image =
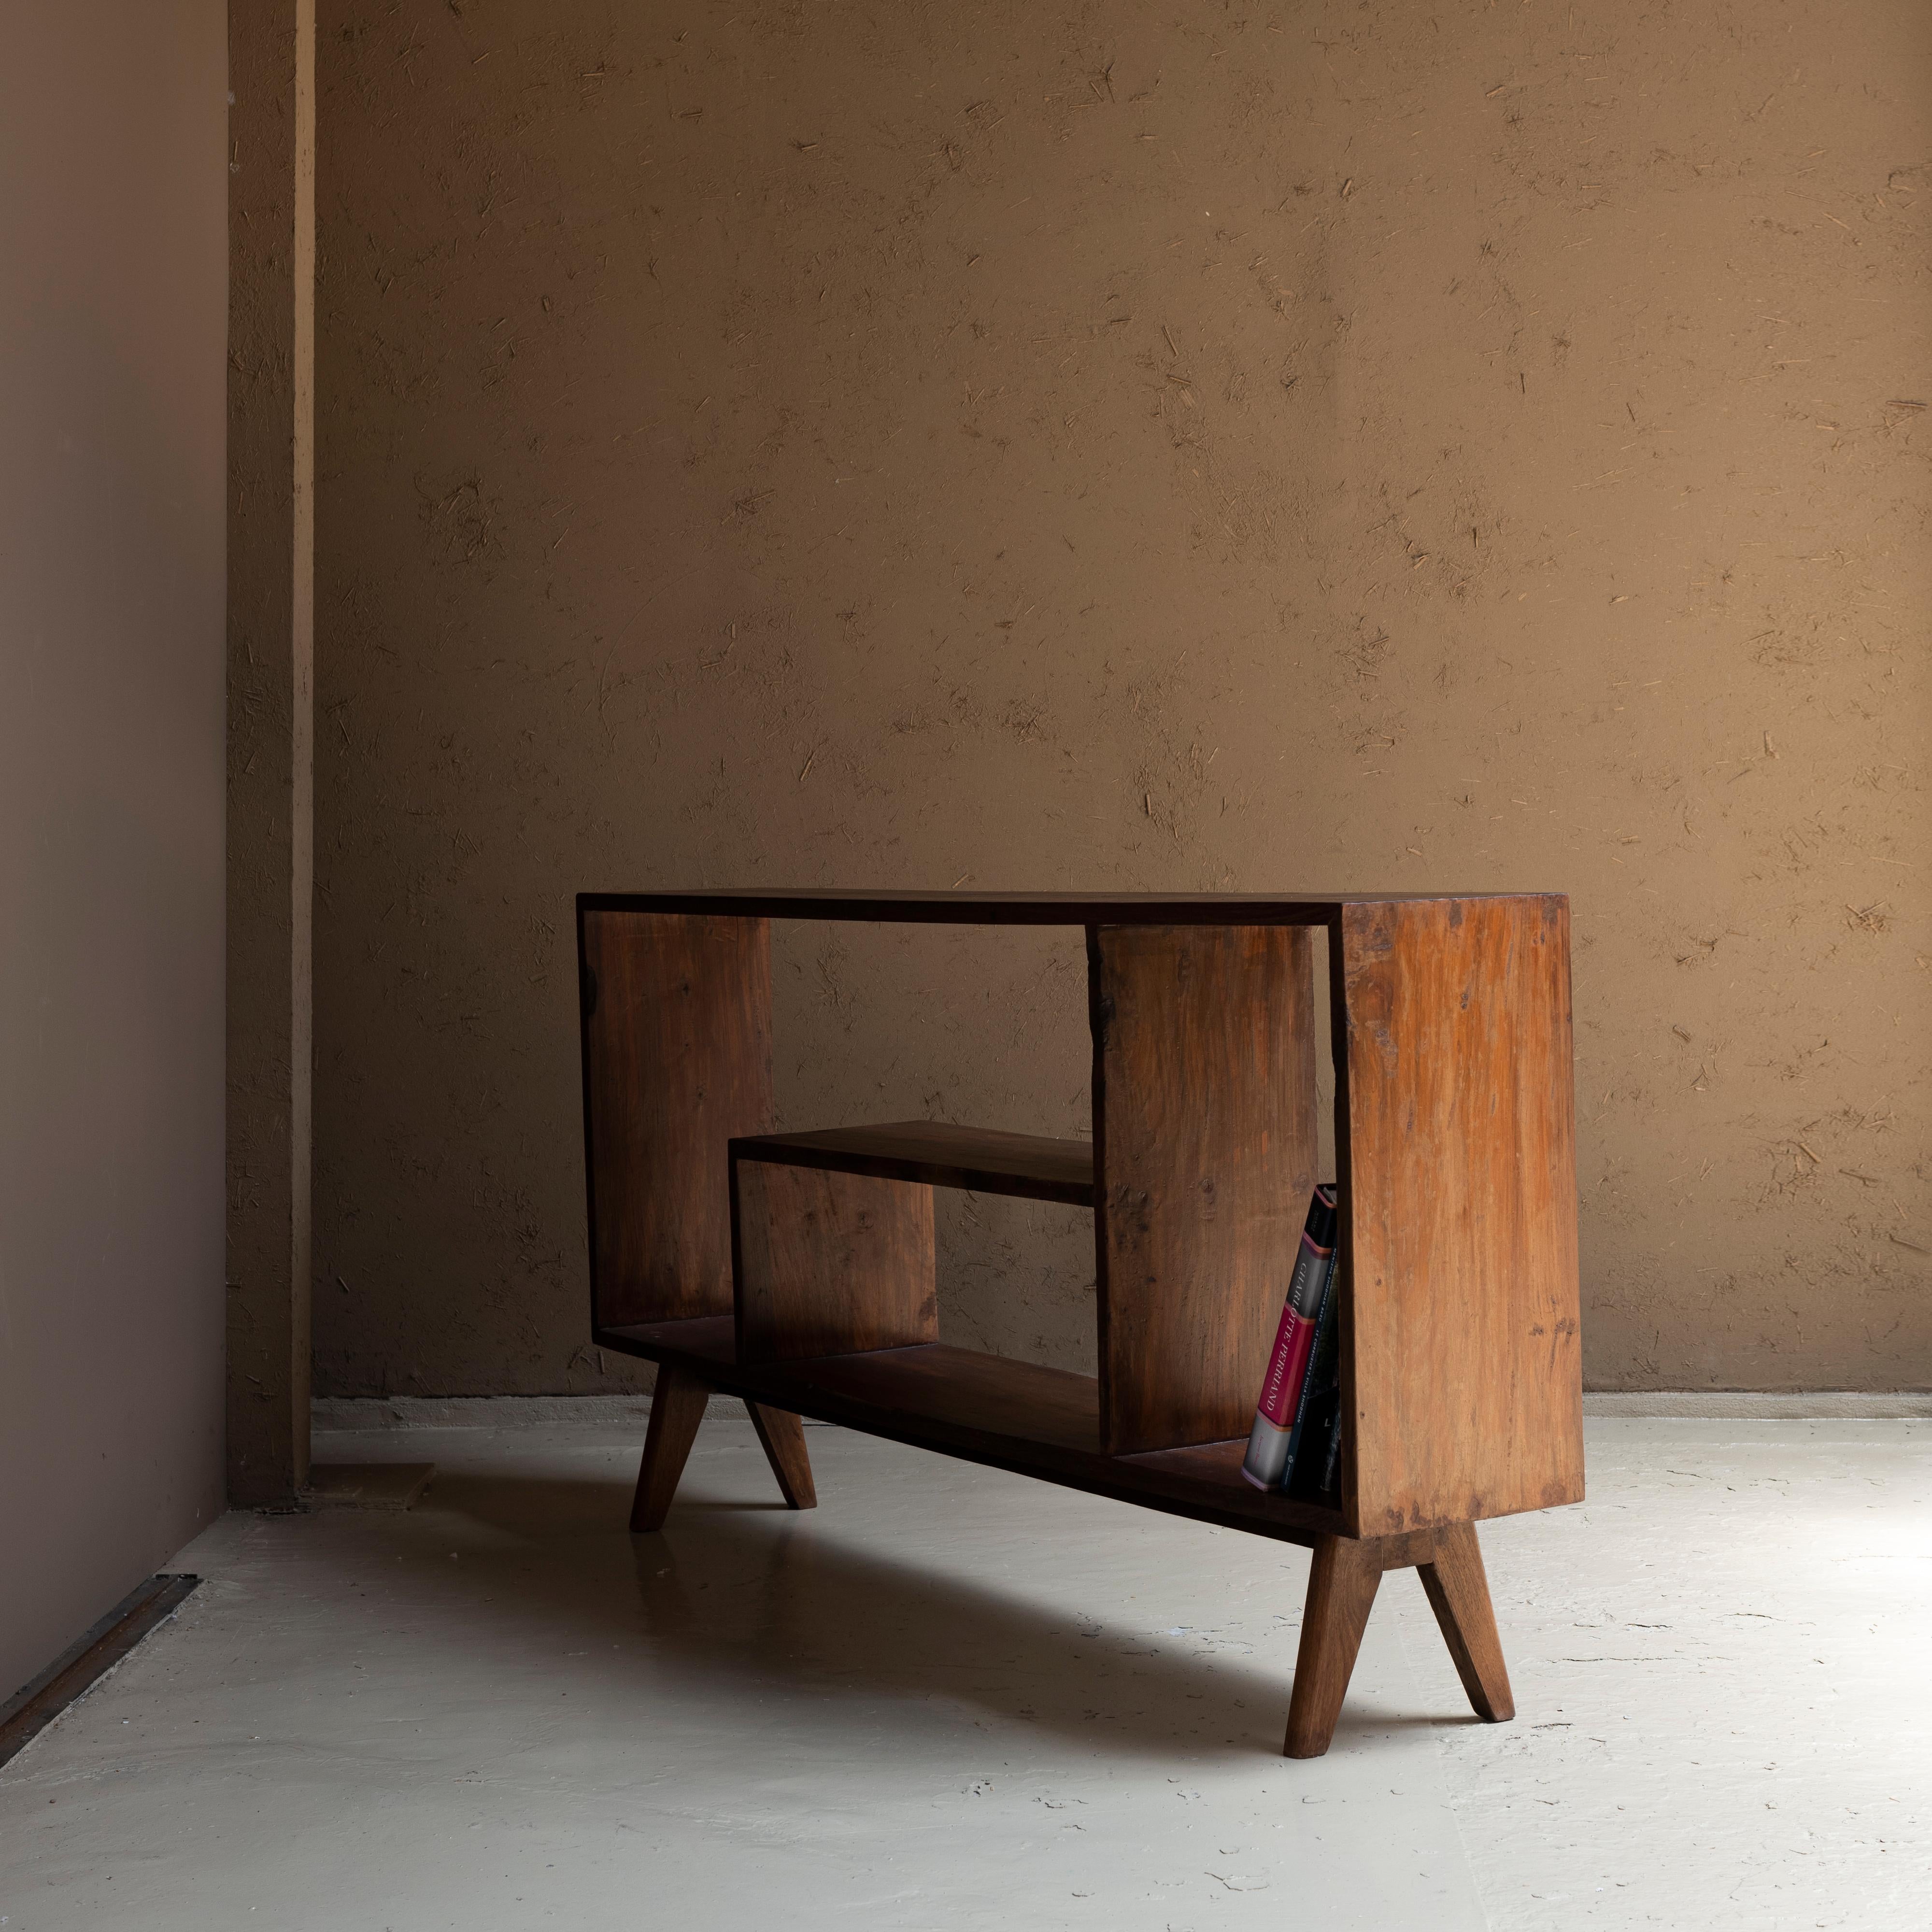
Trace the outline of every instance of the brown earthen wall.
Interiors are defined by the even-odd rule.
[[[337,1393],[589,1390],[628,1380],[587,1352],[571,897],[579,889],[727,883],[1036,887],[1559,889],[1574,896],[1588,1374],[1598,1387],[1932,1386],[1932,1201],[1928,1201],[1928,448],[1932,448],[1932,12],[1910,0],[1693,4],[896,5],[322,0],[321,70],[317,790],[317,1387]],[[925,1114],[1064,1133],[1082,1119],[1088,1055],[1078,938],[796,928],[778,932],[779,1103],[790,1126]],[[942,1225],[950,1334],[1071,1366],[1090,1359],[1090,1256],[1070,1213],[954,1199]]]

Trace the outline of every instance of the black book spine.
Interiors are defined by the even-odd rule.
[[[1342,1444],[1340,1406],[1338,1400],[1330,1427],[1319,1494],[1323,1500],[1340,1503],[1340,1460]]]
[[[1288,1445],[1286,1465],[1280,1482],[1285,1490],[1292,1484],[1297,1463],[1305,1447],[1309,1446],[1310,1418],[1332,1373],[1336,1352],[1334,1326],[1337,1312],[1336,1288],[1337,1271],[1331,1266],[1324,1285],[1316,1323],[1316,1333],[1309,1364],[1302,1382]]]

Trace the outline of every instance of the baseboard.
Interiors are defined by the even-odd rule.
[[[1932,1394],[1847,1391],[1772,1392],[1696,1390],[1586,1392],[1582,1400],[1586,1417],[1784,1420],[1932,1418]]]
[[[125,1659],[155,1629],[172,1616],[200,1582],[198,1576],[162,1573],[139,1586],[19,1692],[0,1706],[0,1766],[5,1765]]]
[[[650,1416],[650,1396],[637,1394],[622,1395],[318,1398],[311,1405],[312,1428],[318,1434],[369,1430],[505,1429],[593,1426],[642,1435]],[[1606,1391],[1586,1393],[1583,1400],[1586,1417],[1786,1420],[1932,1418],[1932,1393],[1690,1391]],[[708,1419],[744,1420],[745,1407],[736,1398],[714,1395],[706,1406]]]

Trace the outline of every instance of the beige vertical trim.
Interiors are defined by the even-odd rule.
[[[316,93],[314,0],[232,0],[229,14],[230,81],[229,460],[228,1132],[229,1216],[227,1470],[231,1501],[252,1505],[290,1502],[307,1481],[309,1454],[312,1126],[314,326]]]
[[[316,37],[314,0],[296,0],[295,60],[292,477],[290,905],[290,1151],[292,1207],[290,1228],[290,1429],[293,1473],[298,1488],[306,1484],[308,1474],[312,1327],[313,1018],[316,159]]]

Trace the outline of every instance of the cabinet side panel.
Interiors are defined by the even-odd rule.
[[[1443,1525],[1579,1500],[1583,1490],[1568,901],[1553,896],[1350,906],[1342,916],[1349,1149],[1346,1224],[1350,1265],[1354,1522],[1364,1536]]]
[[[738,1237],[737,1334],[739,1361],[750,1365],[893,1348],[938,1341],[934,1190],[927,1185],[750,1160],[734,1162],[734,1205]]]
[[[1317,1150],[1311,939],[1302,928],[1094,928],[1089,941],[1094,1063],[1096,1243],[1102,1437],[1109,1453],[1126,1454],[1245,1436],[1250,1429],[1310,1199]]]
[[[732,1306],[728,1144],[731,1137],[770,1132],[773,1124],[769,923],[760,920],[588,910],[579,915],[583,1052],[593,1324],[602,1327],[730,1312]]]

